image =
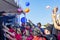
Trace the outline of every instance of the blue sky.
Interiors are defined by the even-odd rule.
[[[47,23],[52,23],[52,17],[51,19],[52,9],[56,6],[58,6],[59,9],[58,14],[60,11],[60,0],[19,0],[20,5],[23,9],[24,11],[25,8],[29,8],[30,10],[30,12],[26,14],[26,17],[29,21],[29,19],[35,24],[39,22],[43,23],[41,24],[43,25]],[[27,2],[28,2],[31,4],[27,7],[25,3]],[[47,4],[48,5],[51,7],[48,9],[46,9]],[[20,15],[20,17],[23,17],[23,15]]]

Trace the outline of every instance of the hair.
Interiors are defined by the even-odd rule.
[[[7,25],[8,28],[11,28],[11,25]]]
[[[41,22],[37,23],[37,26],[39,24],[41,27],[41,23],[39,23]]]
[[[1,17],[3,13],[7,13],[5,11],[1,11],[0,14]]]

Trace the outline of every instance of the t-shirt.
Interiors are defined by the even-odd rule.
[[[40,28],[40,30],[44,35],[44,29],[42,28]]]
[[[26,40],[32,40],[33,38],[33,36],[31,35],[29,36],[28,36]]]
[[[46,40],[46,38],[42,37],[40,37],[39,40]]]
[[[11,28],[10,27],[9,32],[10,32],[15,34],[16,32]],[[10,35],[12,38],[16,38],[14,36]]]
[[[17,34],[16,32],[15,36],[16,40],[22,40],[22,35],[21,34]]]
[[[39,40],[39,37],[35,36],[34,36],[33,40]]]
[[[60,35],[59,33],[57,38],[59,39],[57,40],[60,40]]]
[[[15,32],[14,29],[10,28],[9,31],[10,32],[12,33]]]

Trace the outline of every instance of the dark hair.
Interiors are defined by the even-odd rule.
[[[49,31],[50,31],[51,35],[52,33],[52,28],[53,30],[52,25],[49,26],[45,28]]]
[[[39,23],[41,22],[37,23],[37,26],[39,24],[41,27],[41,23]]]
[[[0,11],[0,15],[1,17],[3,13],[7,13],[4,11]]]
[[[8,28],[11,28],[11,25],[7,25]]]

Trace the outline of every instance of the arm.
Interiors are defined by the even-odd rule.
[[[9,30],[9,28],[4,25],[4,21],[2,24],[2,26],[7,30]]]
[[[54,23],[54,27],[58,30],[60,30],[60,26],[57,25],[56,20],[54,20],[53,23]]]
[[[5,35],[8,39],[15,40],[17,39],[13,38],[8,34]]]
[[[15,37],[15,34],[8,31],[9,30],[3,29],[4,32],[6,32],[11,35]]]
[[[54,23],[54,27],[58,30],[60,30],[60,26],[57,25],[56,20],[56,13],[58,10],[58,8],[54,8],[52,16],[53,22]]]
[[[35,23],[34,25],[30,19],[29,22],[32,27],[35,27]]]

